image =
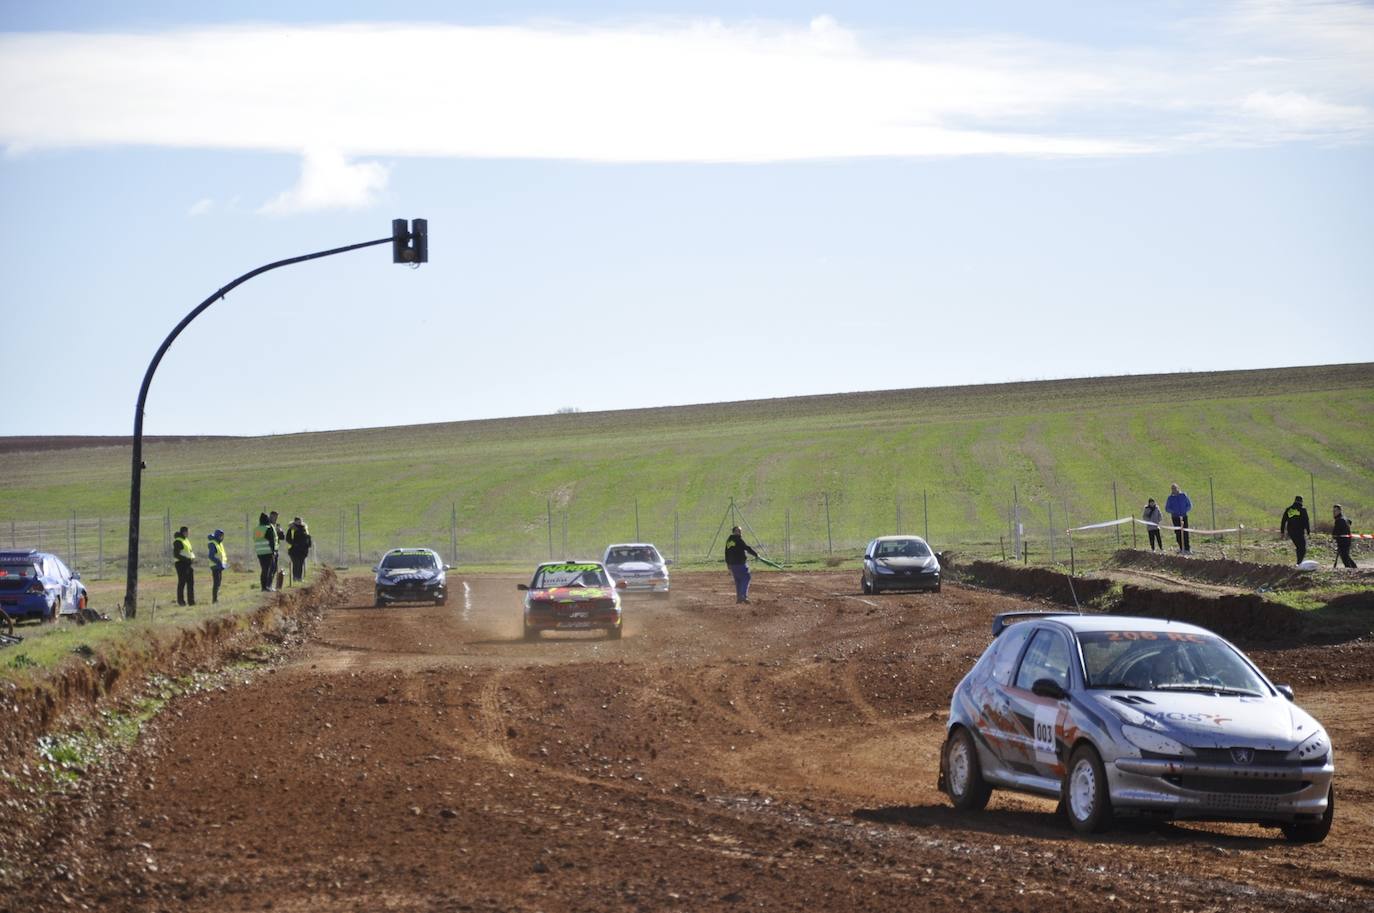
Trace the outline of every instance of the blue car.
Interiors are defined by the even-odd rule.
[[[75,615],[87,606],[88,595],[79,573],[72,571],[55,555],[31,549],[0,549],[0,608],[14,620],[30,618],[54,622],[62,615]]]

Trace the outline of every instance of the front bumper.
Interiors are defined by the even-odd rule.
[[[622,593],[668,593],[670,588],[670,582],[668,578],[646,577],[625,577],[616,579],[617,583],[623,583]]]
[[[570,608],[565,610],[532,609],[526,610],[524,617],[525,627],[530,630],[561,630],[566,631],[589,630],[613,630],[621,625],[622,616],[619,610]]]
[[[1241,766],[1186,759],[1119,758],[1107,766],[1110,796],[1114,809],[1122,813],[1156,814],[1174,818],[1215,819],[1286,823],[1318,820],[1325,812],[1335,766],[1329,758],[1324,765],[1267,765]]]
[[[870,585],[875,592],[882,590],[934,590],[940,587],[940,574],[934,574],[905,574],[875,575],[870,580]]]
[[[380,586],[376,586],[376,602],[419,602],[442,601],[446,599],[447,593],[445,584],[407,584]]]

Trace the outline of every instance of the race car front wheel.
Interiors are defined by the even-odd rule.
[[[1323,841],[1330,831],[1334,816],[1334,787],[1330,787],[1328,793],[1326,809],[1321,819],[1315,822],[1292,823],[1281,825],[1281,829],[1285,837],[1289,842],[1298,843],[1315,843]]]
[[[968,731],[960,727],[947,741],[945,758],[947,790],[955,808],[961,811],[977,811],[983,809],[989,800],[991,789],[983,778],[976,748]]]
[[[1112,821],[1112,813],[1105,770],[1098,753],[1089,745],[1084,744],[1075,749],[1070,759],[1068,774],[1062,787],[1065,798],[1064,807],[1072,827],[1080,834],[1098,833],[1107,829]]]

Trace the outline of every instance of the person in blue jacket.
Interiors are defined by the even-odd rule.
[[[1177,484],[1171,484],[1171,492],[1166,500],[1165,509],[1171,516],[1172,524],[1176,527],[1175,532],[1176,541],[1180,551],[1186,555],[1191,553],[1188,529],[1188,515],[1191,510],[1191,501],[1186,493],[1182,492]]]

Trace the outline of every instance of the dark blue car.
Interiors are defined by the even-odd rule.
[[[74,615],[87,604],[87,591],[77,572],[72,571],[55,555],[31,549],[0,549],[0,609],[16,620],[30,618],[54,622],[62,615]]]

